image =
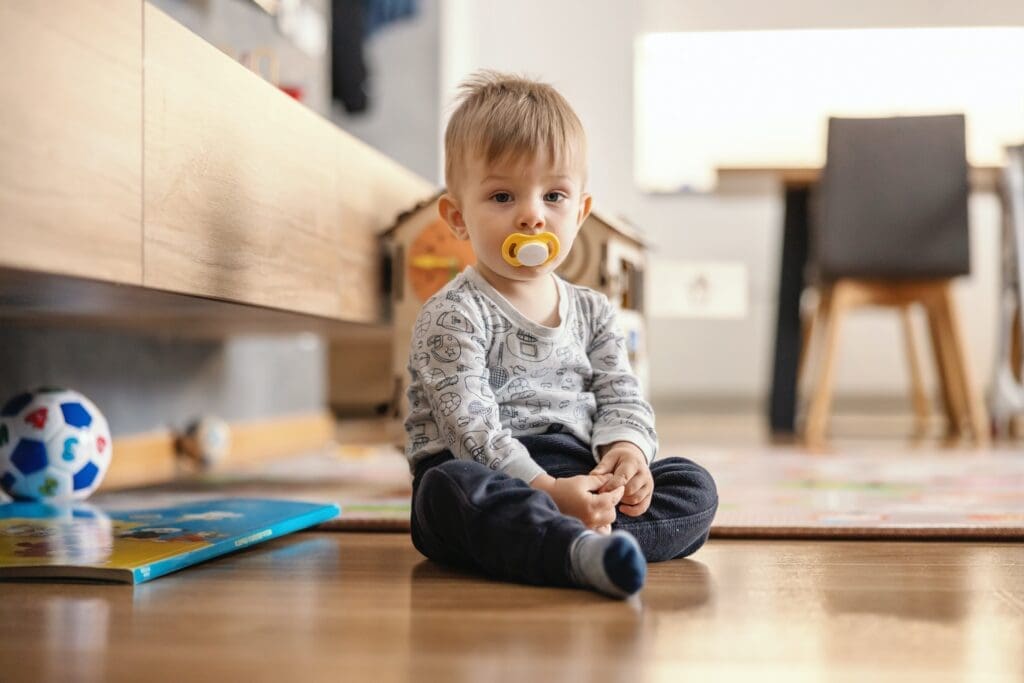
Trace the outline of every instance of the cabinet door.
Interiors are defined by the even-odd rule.
[[[379,235],[395,224],[399,215],[410,210],[436,193],[434,186],[401,165],[341,130],[336,130],[335,141],[336,192],[333,198],[340,217],[341,267],[339,278],[342,311],[376,320],[390,304],[363,294],[369,288],[376,292],[382,290],[382,251]]]
[[[0,254],[0,266],[138,284],[141,280],[142,64],[142,6],[140,0],[77,0],[62,2],[0,2]]]
[[[152,7],[145,7],[145,285],[152,287],[358,322],[380,322],[383,309],[376,232],[429,191],[428,185],[370,148],[358,144],[341,131]],[[338,164],[349,165],[343,175]]]
[[[339,293],[335,283],[339,266],[338,216],[331,200],[334,183],[330,125],[155,8],[145,6],[145,94],[144,283],[149,287],[328,316],[338,311]]]

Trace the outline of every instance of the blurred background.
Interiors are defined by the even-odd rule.
[[[1024,5],[1008,0],[986,2],[791,0],[756,2],[737,0],[557,0],[389,0],[155,0],[154,5],[335,124],[441,188],[443,129],[458,82],[478,67],[512,71],[551,82],[569,99],[588,131],[591,152],[590,189],[601,211],[636,228],[648,245],[645,288],[648,394],[662,413],[720,416],[706,429],[761,438],[768,434],[770,399],[778,383],[779,310],[786,211],[785,170],[820,168],[825,161],[829,117],[875,117],[964,113],[968,163],[998,175],[1008,145],[1024,143],[1024,89],[1018,74],[1024,43]],[[19,323],[0,334],[0,394],[55,376],[92,396],[121,434],[177,426],[199,411],[235,420],[307,412],[329,402],[329,343],[315,334],[238,336],[216,340],[181,339],[172,332],[136,336],[116,331],[39,327]],[[836,362],[834,416],[867,419],[877,434],[905,434],[911,419],[910,375],[900,318],[888,310],[867,309],[845,319]],[[973,184],[969,198],[969,275],[954,280],[964,350],[980,392],[987,398],[999,350],[1003,211],[996,182]],[[940,390],[933,362],[922,363],[922,382],[931,396]],[[914,312],[911,322],[926,336],[923,314]]]

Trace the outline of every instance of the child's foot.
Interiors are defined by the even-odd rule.
[[[646,561],[638,544],[631,534],[618,530],[608,535],[600,535],[587,530],[575,539],[570,548],[570,564],[572,573],[578,584],[593,589],[613,598],[627,598],[642,589],[646,575]]]

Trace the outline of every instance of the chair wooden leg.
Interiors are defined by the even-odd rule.
[[[944,409],[947,418],[946,437],[952,439],[958,438],[962,432],[963,417],[966,411],[962,401],[962,393],[959,388],[956,375],[953,369],[954,363],[946,329],[942,322],[943,318],[940,309],[940,297],[932,296],[923,302],[927,315],[929,329]]]
[[[1021,331],[1022,327],[1021,320],[1022,310],[1019,305],[1014,314],[1012,326],[1010,349],[1010,357],[1013,374],[1018,382],[1022,382],[1022,373],[1024,373],[1024,367],[1022,367],[1022,346]]]
[[[969,423],[977,445],[984,446],[989,443],[989,422],[986,408],[973,381],[963,343],[959,318],[957,313],[951,284],[947,283],[942,286],[941,296],[938,300],[938,308],[950,348],[951,358]]]
[[[808,447],[816,449],[824,445],[831,402],[836,358],[838,351],[838,338],[842,319],[848,307],[847,289],[841,281],[822,292],[819,305],[818,322],[824,326],[824,345],[821,357],[821,368],[815,384],[805,425],[805,440]]]
[[[904,334],[911,384],[911,397],[915,418],[914,436],[919,438],[924,436],[927,432],[930,415],[930,406],[924,383],[917,351],[917,345],[909,305],[904,305],[899,308]]]

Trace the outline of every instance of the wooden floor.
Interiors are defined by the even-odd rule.
[[[91,584],[0,583],[0,681],[216,680],[449,681],[619,681],[750,680],[963,681],[1024,679],[1024,551],[1017,545],[940,543],[763,542],[713,541],[692,558],[652,566],[646,590],[629,602],[612,601],[584,591],[505,585],[450,572],[421,559],[405,535],[314,532],[284,538],[135,587]]]
[[[778,680],[795,681],[1024,681],[1024,546],[1009,543],[712,541],[691,559],[651,565],[647,587],[630,602],[611,601],[589,592],[501,584],[443,569],[422,559],[406,535],[310,532],[278,539],[135,587],[97,584],[0,583],[0,681],[322,681],[630,681]],[[673,439],[694,438],[694,426],[666,420],[664,433]],[[738,424],[727,424],[729,440],[763,438]]]

